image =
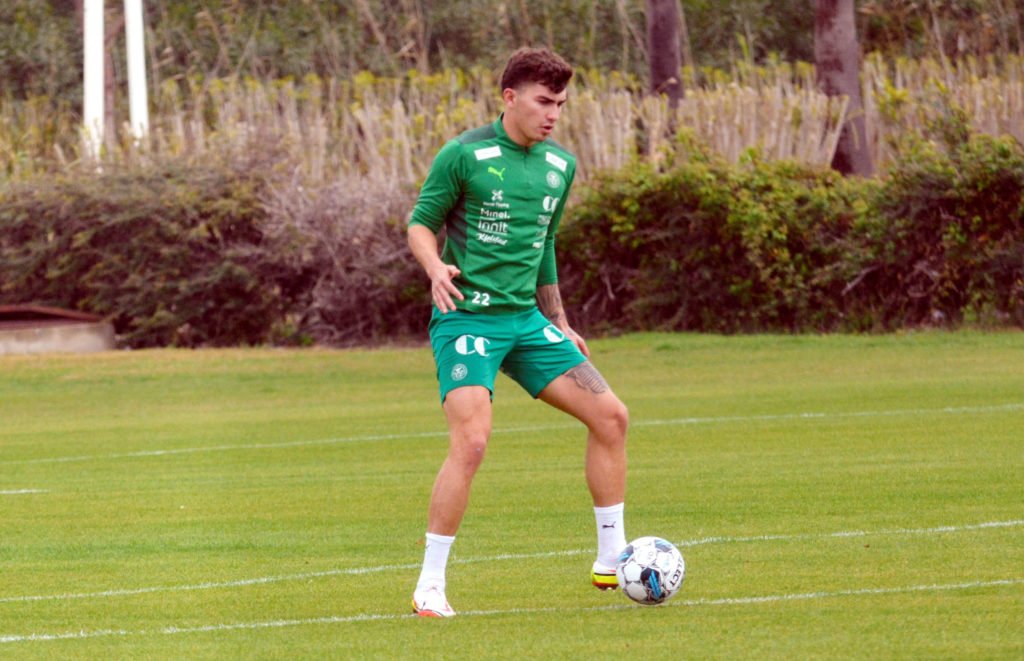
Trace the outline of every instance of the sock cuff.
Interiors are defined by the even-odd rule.
[[[439,544],[450,545],[455,541],[455,536],[445,536],[427,532],[425,535],[425,539]]]
[[[594,511],[596,515],[617,514],[624,512],[624,503],[617,504],[605,507],[599,507],[595,506]]]

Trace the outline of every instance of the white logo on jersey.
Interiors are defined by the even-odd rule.
[[[480,337],[467,334],[459,337],[456,341],[455,346],[457,353],[464,355],[479,355],[483,357],[488,357],[487,348],[491,341],[484,337]]]
[[[477,149],[474,153],[477,160],[486,160],[499,157],[501,156],[501,150],[499,146],[492,146],[492,147]]]
[[[547,174],[546,179],[548,185],[553,188],[557,188],[562,185],[562,180],[560,175],[553,171],[549,171]]]
[[[551,152],[546,152],[546,161],[554,166],[563,172],[566,172],[567,168],[567,161],[563,159],[555,154]]]
[[[544,211],[550,213],[554,212],[561,198],[550,196],[545,196],[542,203]]]
[[[492,190],[492,195],[491,202],[499,202],[503,201],[503,190]]]

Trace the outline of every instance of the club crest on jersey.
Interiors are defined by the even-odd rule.
[[[546,181],[549,187],[554,188],[559,188],[562,184],[562,178],[557,172],[553,171],[549,171],[546,176]]]

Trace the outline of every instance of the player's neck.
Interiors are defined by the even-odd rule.
[[[537,144],[537,141],[532,140],[525,135],[518,127],[514,121],[510,118],[508,112],[502,114],[501,120],[503,128],[510,139],[525,150],[529,150],[533,145]]]

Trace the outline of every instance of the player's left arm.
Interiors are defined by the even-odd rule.
[[[549,230],[545,238],[544,251],[541,261],[538,277],[536,298],[540,311],[575,344],[587,359],[591,354],[583,337],[570,327],[563,305],[558,283],[555,249],[555,237],[563,215],[575,174],[574,163],[567,173],[566,184],[560,203],[551,218]]]
[[[570,327],[563,305],[558,284],[538,285],[536,296],[539,310],[549,321],[563,332],[570,340],[574,342],[584,356],[589,358],[590,354],[589,349],[583,337],[577,333]]]

